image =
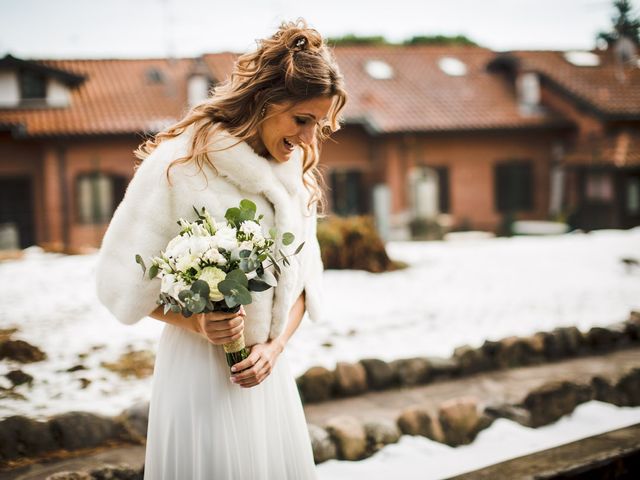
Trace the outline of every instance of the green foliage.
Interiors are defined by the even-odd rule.
[[[327,44],[334,46],[339,45],[388,45],[392,43],[388,42],[384,36],[358,36],[354,34],[347,34],[340,37],[331,37],[327,39]]]
[[[385,249],[384,243],[377,233],[372,217],[368,216],[338,217],[333,215],[318,222],[317,235],[325,268],[330,269],[358,269],[373,272],[381,272],[394,270],[398,267],[388,256]]]
[[[640,46],[640,17],[633,13],[630,0],[614,0],[613,5],[617,11],[611,18],[612,26],[612,30],[605,32],[601,32],[597,35],[597,39],[603,40],[610,46],[623,35],[631,39],[635,44]]]
[[[477,46],[479,45],[464,35],[449,36],[441,35],[417,35],[419,36],[414,36],[402,43],[405,45],[462,45]]]

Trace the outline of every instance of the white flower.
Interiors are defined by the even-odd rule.
[[[205,281],[209,286],[210,290],[209,295],[210,300],[215,301],[219,301],[224,299],[224,295],[218,290],[218,284],[226,278],[225,272],[215,267],[207,267],[202,270],[198,276],[198,279]]]
[[[237,247],[237,233],[235,228],[224,225],[219,228],[213,236],[214,247],[218,248],[222,248],[228,251],[230,251]]]
[[[200,257],[204,254],[204,252],[210,248],[210,236],[193,236],[188,238],[189,253],[195,256]]]
[[[191,231],[194,236],[202,237],[207,236],[209,236],[209,232],[207,230],[203,225],[197,224],[194,223],[191,228]]]
[[[260,226],[257,222],[250,220],[246,220],[242,222],[239,230],[249,236],[253,235],[257,237],[263,237],[262,231]]]
[[[200,262],[200,255],[194,255],[190,253],[186,253],[176,259],[176,270],[185,273],[192,268],[199,270],[200,268],[199,262]]]
[[[176,276],[172,274],[168,274],[163,276],[161,284],[161,291],[167,294],[175,299],[179,301],[179,293],[183,290],[190,289],[182,279],[176,279]]]
[[[204,254],[203,258],[216,264],[221,266],[227,264],[226,258],[215,248],[211,248]]]
[[[243,250],[247,250],[251,251],[253,248],[253,242],[249,241],[243,241],[238,245],[238,249],[239,251]]]
[[[189,248],[189,238],[191,237],[178,235],[171,240],[167,246],[165,252],[164,252],[167,257],[171,257],[175,259],[180,256],[188,252]]]

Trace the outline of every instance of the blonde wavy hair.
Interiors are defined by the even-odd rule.
[[[275,34],[268,38],[257,40],[258,50],[238,56],[229,79],[215,87],[208,98],[191,108],[184,118],[142,143],[134,152],[140,163],[164,140],[177,136],[193,123],[195,127],[189,152],[186,156],[175,160],[169,165],[166,174],[170,183],[169,171],[174,165],[195,162],[201,173],[205,162],[215,170],[215,155],[210,159],[209,138],[214,136],[218,129],[223,128],[241,141],[246,141],[258,133],[258,128],[270,115],[262,116],[261,112],[270,104],[293,106],[298,102],[320,97],[328,97],[333,99],[325,124],[317,125],[313,144],[300,144],[304,151],[302,180],[310,195],[307,209],[318,201],[320,213],[326,210],[326,202],[323,192],[324,181],[318,167],[321,144],[334,132],[340,129],[341,113],[347,100],[343,79],[334,56],[318,31],[309,27],[304,19],[299,18],[294,22],[282,22]]]

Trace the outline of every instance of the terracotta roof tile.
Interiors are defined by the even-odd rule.
[[[600,66],[577,66],[564,59],[564,52],[558,51],[519,51],[507,52],[520,60],[522,69],[536,71],[542,73],[560,87],[582,101],[587,103],[600,113],[609,116],[633,116],[640,117],[640,69],[637,64],[632,67],[628,66],[623,69],[617,66],[610,52],[595,50],[590,52],[600,58]]]
[[[132,60],[34,60],[42,64],[85,76],[87,80],[76,88],[71,89],[71,106],[67,108],[32,108],[0,109],[0,124],[21,125],[30,136],[110,134],[153,131],[178,120],[185,112],[187,75],[193,63],[193,59],[136,59]],[[164,78],[164,82],[154,83],[147,78],[149,69],[156,69]]]
[[[354,121],[365,119],[373,128],[383,132],[412,131],[432,131],[456,129],[483,129],[537,127],[566,122],[551,111],[529,116],[519,112],[514,90],[503,78],[486,70],[486,66],[495,55],[491,50],[470,46],[340,46],[335,48],[336,57],[345,78],[349,99],[345,112],[347,119]],[[395,75],[390,79],[374,79],[364,69],[367,60],[382,60],[393,68]],[[467,74],[462,76],[450,76],[439,67],[438,62],[442,57],[455,57],[467,66]]]

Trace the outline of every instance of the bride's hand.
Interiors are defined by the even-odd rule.
[[[241,305],[239,312],[221,312],[217,311],[213,312],[194,315],[196,324],[196,330],[203,336],[212,343],[218,345],[222,345],[237,340],[243,334],[245,310]]]
[[[272,371],[275,365],[276,360],[284,348],[281,342],[277,339],[262,343],[258,343],[253,345],[249,356],[245,359],[233,366],[232,371],[235,372],[230,379],[241,387],[252,387],[257,385],[263,381]]]

